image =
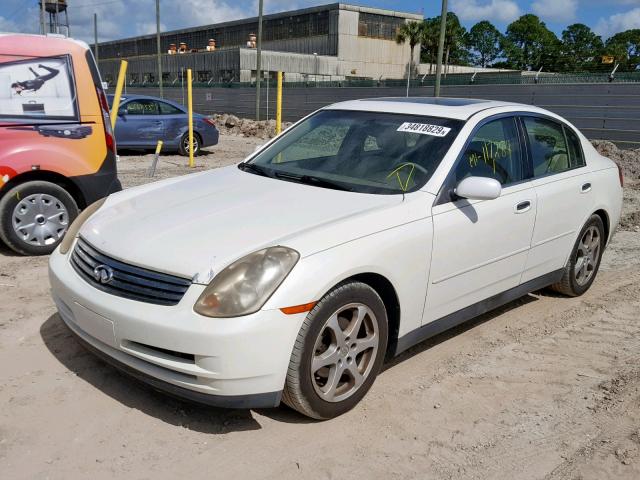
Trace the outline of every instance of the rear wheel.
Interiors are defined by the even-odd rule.
[[[182,137],[180,143],[179,149],[179,153],[184,156],[188,156],[190,147],[189,142],[189,136],[186,132]],[[194,156],[197,156],[200,152],[201,146],[201,142],[200,138],[198,134],[194,132],[193,137],[194,152]]]
[[[366,394],[380,370],[385,356],[388,334],[387,317],[384,304],[378,294],[368,285],[358,282],[347,282],[336,287],[322,298],[307,316],[298,335],[290,362],[283,397],[285,403],[303,414],[316,419],[329,419],[342,414],[353,408]]]
[[[77,204],[68,192],[56,184],[43,181],[30,181],[16,186],[7,192],[0,200],[0,238],[12,249],[18,253],[26,255],[42,255],[51,253],[61,241],[69,226],[79,213]]]
[[[604,233],[604,226],[601,218],[597,215],[592,215],[584,226],[579,235],[573,250],[568,264],[565,268],[562,279],[556,284],[552,285],[551,289],[569,296],[579,296],[586,292],[592,284],[597,274],[606,240]]]

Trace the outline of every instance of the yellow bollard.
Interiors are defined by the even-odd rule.
[[[188,118],[189,140],[189,166],[193,168],[194,166],[193,138],[193,122],[192,87],[192,70],[187,68],[187,81],[188,103]]]
[[[282,76],[282,72],[279,71],[277,74],[277,91],[276,114],[276,135],[280,134],[282,130],[282,82],[283,78]]]
[[[112,130],[115,130],[115,127],[119,109],[121,96],[123,88],[124,83],[126,78],[126,73],[128,62],[122,59],[116,86],[113,103],[111,108],[110,115],[111,124]]]
[[[148,172],[148,177],[153,177],[155,174],[159,160],[159,156],[163,145],[163,141],[159,140],[156,147],[154,159],[150,168]]]

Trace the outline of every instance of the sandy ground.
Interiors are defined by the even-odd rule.
[[[624,230],[617,233],[604,258],[601,271],[591,290],[581,298],[570,299],[539,291],[416,347],[388,365],[360,406],[338,419],[317,424],[286,408],[251,411],[216,410],[174,400],[145,387],[93,357],[79,346],[56,315],[46,280],[46,258],[20,258],[0,248],[0,477],[8,479],[132,478],[281,478],[560,479],[640,479],[640,268],[640,182],[626,186]],[[238,161],[263,140],[224,136],[220,145],[198,159],[196,171]],[[125,187],[145,182],[151,155],[122,156],[120,169]],[[165,157],[158,167],[158,178],[188,173],[184,157]]]

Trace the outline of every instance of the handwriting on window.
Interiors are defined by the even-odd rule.
[[[468,158],[470,167],[476,167],[481,160],[486,164],[492,167],[494,175],[496,172],[496,164],[503,159],[510,158],[512,154],[512,149],[511,142],[507,140],[496,142],[482,142],[482,148],[480,153],[475,152],[471,152]]]

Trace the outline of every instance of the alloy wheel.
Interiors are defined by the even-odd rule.
[[[372,310],[364,304],[358,303],[352,303],[342,307],[330,316],[322,328],[315,343],[314,352],[311,362],[311,375],[314,388],[317,394],[324,400],[328,402],[340,402],[351,396],[358,390],[368,377],[374,365],[380,341],[378,322]]]
[[[576,259],[574,268],[574,272],[576,283],[581,286],[585,285],[591,278],[596,270],[600,254],[601,242],[601,238],[599,230],[594,226],[590,226],[584,233],[578,245]]]

